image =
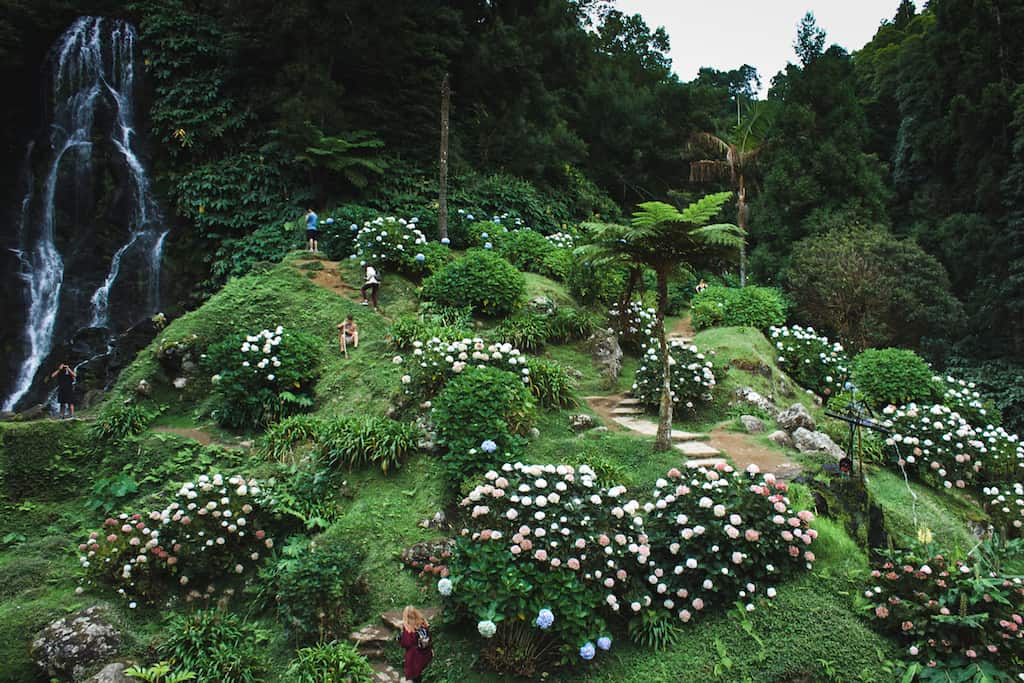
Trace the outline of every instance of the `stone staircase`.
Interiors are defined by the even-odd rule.
[[[373,680],[377,683],[402,683],[404,679],[401,671],[396,669],[386,661],[388,649],[399,653],[400,648],[396,641],[396,637],[402,627],[402,610],[381,613],[381,623],[368,625],[350,634],[349,639],[369,662],[374,671]],[[439,610],[434,607],[421,610],[429,623],[434,622],[439,614]]]
[[[720,451],[705,442],[709,435],[672,429],[673,446],[687,457],[683,464],[687,467],[713,467],[718,464],[727,462],[724,458],[719,457]],[[619,425],[624,428],[646,436],[654,437],[657,432],[657,424],[643,418],[646,411],[637,398],[626,397],[620,400],[611,410],[612,419]]]

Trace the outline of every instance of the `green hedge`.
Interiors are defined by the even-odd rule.
[[[771,326],[785,324],[787,304],[780,291],[773,288],[750,286],[742,288],[733,288],[718,286],[711,286],[694,296],[691,303],[691,318],[693,326],[698,330],[716,326],[747,326],[765,330]]]
[[[30,498],[55,500],[75,490],[86,481],[94,463],[99,460],[99,452],[92,448],[87,423],[78,421],[34,421],[30,422],[0,424],[0,469],[4,493],[13,499]]]

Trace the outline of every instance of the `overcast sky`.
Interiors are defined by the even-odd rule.
[[[766,93],[772,77],[789,62],[797,62],[793,46],[799,21],[808,10],[814,13],[818,26],[826,30],[828,46],[836,42],[852,53],[869,41],[883,19],[891,19],[895,14],[900,0],[617,0],[615,7],[628,14],[641,14],[652,30],[663,25],[669,33],[673,69],[684,82],[695,78],[700,67],[707,66],[726,71],[747,63],[758,69]]]

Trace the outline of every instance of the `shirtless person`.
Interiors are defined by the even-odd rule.
[[[354,349],[358,347],[358,327],[354,320],[353,315],[349,314],[345,321],[337,326],[339,337],[339,348],[346,358],[348,358],[347,349],[349,343]]]

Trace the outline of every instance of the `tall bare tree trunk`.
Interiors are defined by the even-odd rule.
[[[655,451],[668,451],[672,446],[672,436],[673,404],[671,394],[671,376],[670,357],[667,337],[665,329],[665,311],[668,299],[667,285],[668,281],[668,273],[666,269],[660,268],[656,270],[657,278],[657,300],[656,329],[658,337],[663,374],[662,379],[662,389],[659,406],[659,421],[655,444]]]
[[[739,174],[739,184],[737,204],[737,226],[746,233],[747,224],[747,207],[745,198],[746,191],[743,173]],[[740,288],[745,287],[746,281],[746,236],[740,246]]]
[[[450,77],[446,72],[441,85],[441,109],[439,167],[438,222],[439,240],[445,240],[448,236],[447,178],[448,164],[449,119],[450,97]]]

